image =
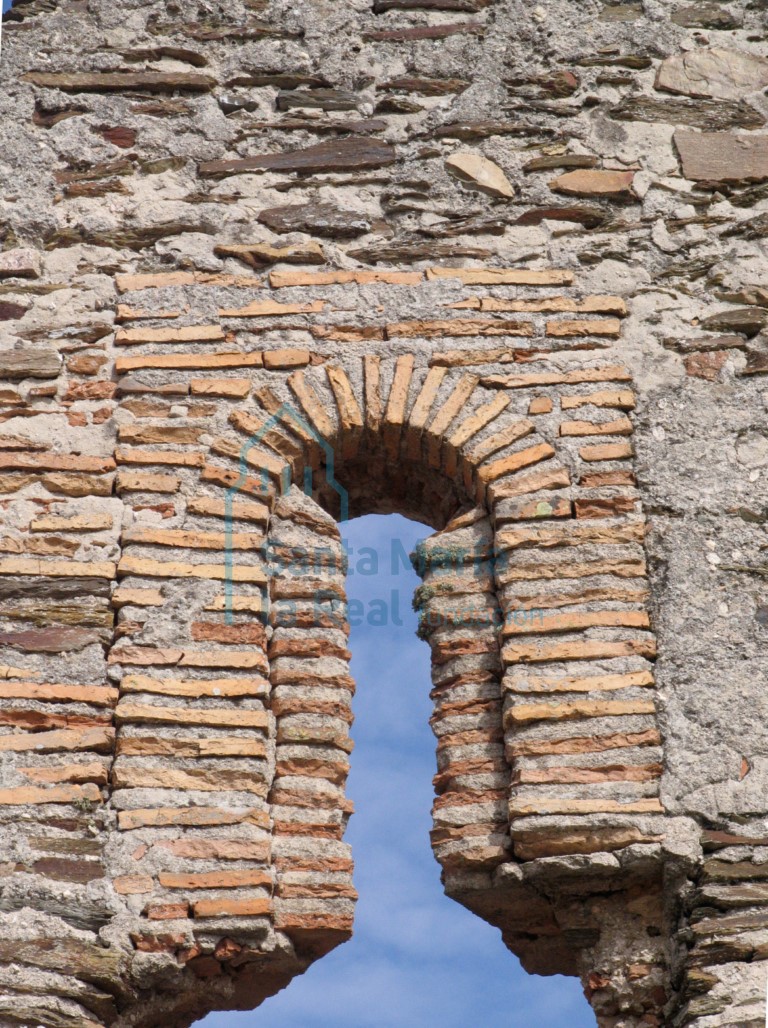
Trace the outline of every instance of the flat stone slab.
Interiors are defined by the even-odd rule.
[[[768,135],[740,134],[725,132],[701,133],[682,129],[675,132],[674,141],[681,159],[684,177],[691,180],[730,183],[749,181],[761,181],[768,178]]]

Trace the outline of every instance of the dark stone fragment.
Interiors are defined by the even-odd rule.
[[[549,220],[569,221],[581,224],[588,228],[594,228],[602,225],[608,220],[609,216],[606,212],[599,208],[582,206],[558,207],[534,208],[526,212],[516,219],[515,225],[540,225],[542,221]]]
[[[560,70],[533,76],[508,78],[504,80],[506,85],[511,89],[518,90],[527,87],[533,87],[541,94],[554,98],[566,98],[572,96],[578,89],[580,85],[580,77],[572,71]]]
[[[19,304],[6,301],[0,301],[0,321],[14,320],[23,317],[28,308]]]
[[[36,850],[54,854],[82,855],[99,856],[102,851],[102,843],[94,839],[82,838],[69,839],[65,838],[51,838],[39,836],[29,836],[27,841],[31,848]]]
[[[423,260],[434,260],[448,258],[466,258],[482,260],[492,256],[492,251],[484,248],[447,243],[428,243],[421,241],[394,241],[376,244],[347,252],[349,256],[366,264],[389,263],[411,263]]]
[[[218,228],[212,224],[173,222],[133,228],[117,229],[111,232],[90,232],[82,227],[58,230],[45,240],[47,249],[77,245],[83,243],[115,249],[128,249],[139,251],[152,246],[161,239],[189,232],[215,234]]]
[[[646,122],[650,123],[661,122],[690,126],[712,131],[731,128],[761,128],[767,121],[760,112],[744,101],[672,99],[663,99],[655,97],[634,96],[625,98],[608,112],[614,120]]]
[[[768,236],[768,214],[761,214],[745,219],[722,233],[722,238],[741,237],[746,240],[751,240],[760,239]],[[741,205],[732,200],[735,207]]]
[[[249,112],[256,111],[259,107],[259,102],[249,95],[225,94],[221,94],[217,97],[219,105],[226,115],[240,111],[245,111]]]
[[[455,138],[463,140],[479,139],[503,135],[538,136],[553,134],[553,130],[545,129],[540,126],[515,121],[495,120],[453,122],[437,126],[428,133],[429,138]]]
[[[36,126],[48,129],[51,128],[60,122],[69,118],[81,115],[88,112],[84,107],[69,107],[65,108],[57,107],[46,107],[41,100],[37,99],[35,103],[35,108],[32,119]]]
[[[328,238],[353,238],[369,231],[371,226],[369,221],[365,215],[340,208],[332,204],[305,204],[301,205],[290,205],[267,209],[259,213],[258,220],[279,234],[294,232],[303,232]]]
[[[423,110],[423,105],[417,103],[403,96],[393,95],[383,97],[376,105],[373,113],[380,114],[406,114],[417,113]]]
[[[249,124],[249,130],[258,129],[267,129],[271,131],[305,131],[320,135],[325,134],[365,134],[382,132],[388,127],[386,122],[380,119],[343,120],[335,119],[313,120],[315,119],[285,118],[276,122],[257,122]],[[251,132],[244,133],[241,138],[246,138]]]
[[[165,58],[184,62],[196,67],[207,67],[208,61],[204,54],[192,49],[171,45],[160,45],[150,48],[141,48],[121,51],[120,56],[129,63],[142,63],[148,61],[157,61]]]
[[[184,23],[175,25],[163,26],[166,31],[180,31],[189,38],[204,42],[211,42],[230,39],[240,42],[246,42],[270,37],[289,38],[296,38],[297,34],[285,31],[264,21],[253,19],[242,25],[211,25],[207,23]]]
[[[261,155],[249,158],[214,161],[201,164],[199,170],[201,175],[211,177],[224,177],[229,175],[261,170],[272,171],[313,173],[318,172],[340,172],[384,167],[396,163],[397,157],[394,147],[380,140],[354,136],[313,145],[301,150]]]
[[[24,652],[37,653],[58,653],[79,651],[90,645],[102,641],[98,633],[79,628],[46,627],[20,631],[0,631],[0,646],[7,646]]]
[[[190,107],[185,101],[172,99],[160,99],[135,104],[130,108],[132,112],[137,113],[145,114],[156,117],[176,117],[190,113]]]
[[[704,830],[701,835],[701,839],[704,849],[746,845],[753,846],[768,846],[768,837],[754,837],[742,835],[737,835],[716,830]]]
[[[466,234],[480,234],[503,235],[508,224],[505,219],[492,215],[476,215],[467,217],[453,219],[420,229],[420,235],[430,238],[449,238]]]
[[[143,382],[135,376],[126,376],[117,382],[117,395],[140,394],[146,394],[180,396],[187,396],[189,392],[189,386],[186,382],[167,383],[160,385],[151,385]]]
[[[727,335],[723,336],[694,338],[689,339],[667,338],[661,342],[666,349],[679,353],[688,354],[699,352],[707,352],[730,349],[744,349],[746,345],[746,335]]]
[[[107,141],[120,148],[127,149],[132,147],[136,143],[137,131],[124,127],[117,126],[115,127],[108,127],[98,130],[100,135]]]
[[[318,89],[304,90],[281,90],[278,94],[276,100],[277,110],[286,111],[297,108],[309,108],[327,111],[345,111],[357,109],[358,95],[349,91],[329,89]]]
[[[13,939],[0,942],[0,961],[36,967],[86,979],[113,989],[119,983],[120,971],[125,955],[116,949],[104,947],[75,939],[59,938],[33,938],[26,940]],[[47,906],[45,912],[54,913]],[[72,903],[79,902],[72,896]]]
[[[241,86],[258,88],[268,86],[273,86],[281,89],[292,90],[300,88],[316,89],[330,86],[325,76],[300,72],[289,72],[274,70],[255,70],[251,72],[245,72],[226,81],[225,85],[230,88]]]
[[[757,335],[768,324],[768,310],[752,307],[734,308],[720,312],[702,320],[699,327],[704,330],[742,333],[749,338]]]
[[[79,170],[58,171],[54,173],[54,180],[58,185],[72,182],[89,181],[123,175],[131,175],[135,169],[134,164],[129,160],[124,158],[119,160],[101,163],[89,166]]]
[[[405,27],[382,30],[377,30],[363,33],[363,39],[367,41],[410,41],[443,39],[451,36],[471,34],[480,35],[484,34],[484,26],[478,23],[468,22],[427,26]]]
[[[29,870],[33,873],[37,873],[56,880],[83,884],[106,877],[102,865],[94,861],[76,860],[69,860],[53,857],[47,857],[35,861]]]
[[[610,22],[634,22],[643,16],[643,7],[641,2],[633,2],[632,3],[618,4],[613,3],[605,5],[599,17],[599,21]]]
[[[19,380],[27,378],[44,379],[57,378],[60,373],[62,364],[61,359],[57,351],[51,348],[33,347],[25,347],[18,349],[8,349],[0,350],[0,378]]]
[[[741,26],[742,22],[740,18],[721,7],[717,3],[700,2],[677,11],[672,16],[671,20],[678,25],[690,28],[701,28],[723,30],[735,29]]]
[[[53,579],[49,578],[9,578],[0,580],[0,600],[15,600],[23,598],[40,599],[62,599],[74,596],[110,596],[110,582],[101,579],[83,578]]]
[[[563,168],[567,169],[594,168],[599,164],[598,159],[588,155],[566,154],[558,156],[546,156],[534,159],[523,165],[523,172],[528,173]]]
[[[761,627],[768,628],[768,606],[761,606],[756,609],[755,619]]]
[[[80,197],[85,197],[89,198],[100,197],[113,193],[132,195],[131,191],[120,178],[91,182],[77,182],[66,185],[63,191],[66,196],[75,198]]]
[[[652,66],[652,60],[649,56],[629,54],[631,55],[600,56],[585,58],[579,60],[575,62],[584,67],[622,67],[634,70],[646,70]]]
[[[426,96],[439,96],[463,92],[470,84],[470,80],[455,78],[424,78],[408,76],[402,76],[377,85],[376,89],[414,93]]]
[[[454,11],[470,13],[476,13],[488,6],[491,0],[374,0],[373,10],[374,14],[380,14],[392,10],[425,10]]]
[[[768,342],[761,337],[759,337],[754,341],[754,345],[747,349],[747,362],[742,374],[747,375],[768,374]]]
[[[196,73],[144,71],[140,72],[106,72],[54,73],[39,71],[33,71],[22,76],[22,80],[43,88],[57,89],[71,93],[121,93],[128,92],[175,93],[180,91],[195,92],[209,92],[218,84],[214,78]]]

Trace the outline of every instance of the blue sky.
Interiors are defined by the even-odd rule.
[[[10,9],[11,5],[12,5],[11,0],[2,0],[2,11],[4,12]]]
[[[349,575],[348,595],[367,606],[374,598],[388,601],[395,590],[402,625],[352,628],[352,669],[357,682],[353,752],[349,791],[357,806],[345,839],[351,843],[356,863],[355,883],[360,895],[353,939],[313,965],[308,972],[254,1012],[211,1014],[197,1028],[425,1028],[463,1028],[472,1023],[489,1028],[594,1028],[596,1022],[576,979],[531,977],[502,944],[499,932],[444,895],[428,838],[436,743],[427,721],[431,712],[428,645],[415,637],[416,619],[410,601],[418,581],[411,569],[390,575],[392,539],[399,541],[408,553],[429,531],[423,526],[393,515],[363,517],[341,527],[351,549],[351,568],[361,546],[374,547],[379,555],[379,576]]]

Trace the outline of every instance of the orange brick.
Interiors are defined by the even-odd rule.
[[[574,280],[574,272],[556,269],[538,271],[516,268],[484,268],[478,269],[431,267],[426,272],[428,280],[444,278],[458,278],[466,285],[518,285],[541,286],[571,285]]]
[[[477,476],[482,483],[486,484],[504,476],[545,460],[549,459],[555,455],[554,449],[547,443],[540,443],[508,456],[477,468]]]
[[[122,293],[153,288],[162,288],[192,285],[206,285],[226,287],[254,287],[260,284],[261,280],[255,276],[237,276],[229,274],[194,272],[178,272],[138,274],[120,274],[114,277],[118,292]]]
[[[117,488],[118,494],[124,492],[154,492],[168,494],[177,492],[180,485],[180,480],[177,476],[138,472],[132,472],[120,470],[117,477]]]
[[[177,903],[173,904],[154,904],[145,908],[145,915],[152,920],[165,920],[186,919],[189,915],[189,905],[186,903]]]
[[[115,362],[115,369],[120,374],[140,369],[196,370],[254,367],[260,367],[264,364],[261,352],[243,353],[237,351],[227,353],[199,354],[166,354],[131,357],[118,357]]]
[[[630,442],[599,445],[582,447],[579,451],[579,455],[583,460],[592,462],[597,461],[619,460],[630,459],[633,455],[633,449]]]
[[[618,642],[598,640],[594,641],[558,643],[538,642],[527,644],[507,644],[502,651],[503,658],[507,664],[581,660],[598,660],[629,656],[637,656],[653,659],[656,655],[656,645],[654,639],[632,639]]]
[[[252,840],[217,838],[194,839],[188,836],[177,840],[164,840],[154,843],[155,847],[169,851],[176,856],[188,859],[223,860],[244,860],[264,862],[270,859],[271,842],[269,838]]]
[[[27,751],[48,752],[64,751],[69,752],[86,751],[110,753],[114,747],[115,733],[113,729],[94,728],[92,729],[68,729],[43,732],[33,732],[22,734],[13,734],[0,736],[0,752],[23,752]]]
[[[131,895],[147,893],[153,891],[153,878],[147,875],[125,875],[114,879],[112,883],[117,893],[123,895]]]
[[[567,396],[561,397],[561,408],[565,410],[587,405],[602,407],[615,407],[626,410],[632,410],[635,406],[635,396],[631,390],[602,390],[590,394]]]
[[[403,424],[405,420],[409,392],[415,359],[411,353],[397,357],[394,374],[384,418],[384,425],[383,432],[385,449],[391,461],[396,461],[400,446]]]
[[[121,464],[130,464],[156,466],[201,467],[205,464],[205,456],[200,452],[187,452],[164,450],[150,450],[137,448],[117,447],[115,453],[116,460]]]
[[[117,702],[118,690],[112,687],[45,684],[1,681],[0,686],[0,699],[16,698],[55,702],[80,702],[97,706],[112,707]]]
[[[621,418],[610,422],[596,423],[588,421],[567,421],[560,424],[560,435],[565,437],[574,436],[597,435],[622,435],[627,436],[633,434],[633,424],[628,418]]]
[[[303,286],[309,287],[342,284],[361,284],[380,283],[400,285],[416,285],[424,280],[421,272],[350,270],[352,271],[306,272],[274,271],[270,273],[269,280],[272,288],[279,288]]]
[[[190,725],[209,727],[256,728],[263,730],[267,729],[269,722],[267,712],[259,710],[225,709],[213,708],[197,709],[187,706],[167,707],[143,705],[121,700],[115,712],[117,723],[148,723]]]
[[[110,457],[99,457],[72,455],[67,454],[5,453],[0,452],[0,471],[34,470],[39,471],[75,471],[97,473],[106,473],[115,469],[115,461]]]
[[[192,806],[181,808],[158,808],[123,811],[118,813],[118,829],[129,830],[145,827],[190,826],[209,827],[247,823],[255,824],[264,828],[269,827],[269,817],[266,811],[256,809],[236,810],[213,807],[199,807]]]
[[[178,578],[195,578],[225,580],[230,576],[225,565],[201,564],[186,564],[178,562],[166,562],[123,556],[118,566],[118,572],[122,575],[131,574],[147,577]],[[267,575],[261,568],[241,565],[231,569],[231,580],[259,584],[267,584]]]
[[[488,376],[482,380],[482,384],[490,387],[513,388],[522,388],[595,382],[614,381],[620,382],[633,380],[631,374],[624,366],[612,366],[603,368],[577,370],[570,372],[547,372],[501,376]]]
[[[147,328],[121,329],[115,335],[115,345],[125,345],[200,342],[219,342],[225,340],[225,333],[219,325],[207,325],[205,326],[192,326],[180,328],[169,328],[151,329]]]
[[[190,395],[205,395],[224,398],[243,399],[249,394],[252,384],[250,379],[246,378],[195,378],[190,380]]]
[[[0,789],[0,806],[19,806],[49,804],[74,804],[85,801],[96,803],[100,803],[102,799],[100,790],[95,784],[87,783],[81,786],[76,785],[47,788],[23,787],[4,789]]]
[[[612,319],[586,320],[551,320],[546,323],[546,334],[550,337],[581,337],[592,336],[618,338],[621,333],[621,322],[617,319]]]
[[[527,322],[486,319],[442,319],[438,320],[417,320],[391,323],[386,326],[388,338],[423,338],[427,339],[448,337],[471,336],[502,336],[529,337],[533,335],[534,329],[532,323]]]
[[[553,408],[553,401],[548,397],[537,397],[532,399],[529,405],[528,414],[533,415],[547,414],[552,412]]]
[[[239,899],[222,899],[199,900],[193,904],[194,918],[214,918],[219,917],[240,916],[245,917],[270,915],[272,908],[272,902],[270,898]]]
[[[242,308],[230,309],[219,309],[219,317],[232,318],[242,318],[272,316],[281,316],[299,314],[321,313],[326,305],[324,301],[315,301],[308,303],[298,303],[282,304],[272,300],[256,301]]]
[[[65,782],[79,784],[90,782],[99,786],[106,786],[108,782],[108,770],[106,765],[98,762],[84,764],[57,765],[56,767],[21,767],[17,769],[30,780],[39,784],[57,784]]]
[[[254,870],[237,870],[233,871],[217,871],[201,873],[175,873],[159,872],[159,882],[161,886],[171,889],[210,889],[256,887],[272,887],[272,876],[268,871]]]

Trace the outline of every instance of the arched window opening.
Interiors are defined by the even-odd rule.
[[[199,1028],[293,1028],[300,1024],[338,1028],[379,1028],[385,1023],[411,1028],[434,1024],[457,1028],[473,1022],[496,1027],[547,1024],[555,1028],[594,1028],[594,1016],[576,979],[559,977],[543,980],[529,976],[503,944],[497,931],[461,906],[447,901],[437,877],[430,842],[430,806],[434,798],[435,738],[428,724],[431,712],[429,650],[418,638],[419,618],[410,601],[421,582],[406,560],[430,529],[400,516],[368,515],[340,525],[349,564],[346,587],[349,606],[351,670],[358,687],[352,704],[355,716],[348,793],[356,807],[343,840],[351,846],[355,862],[355,884],[359,893],[353,938],[316,963],[286,989],[249,1014],[214,1013],[198,1023]]]

